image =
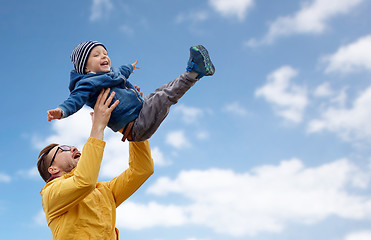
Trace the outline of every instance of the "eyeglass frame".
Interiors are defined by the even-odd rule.
[[[62,151],[62,152],[65,151],[72,151],[70,150],[74,147],[67,145],[62,145],[58,146],[56,151],[52,158],[52,159],[49,166],[50,168],[53,163],[57,154],[59,149],[63,150]],[[61,147],[66,147],[69,149],[64,149]]]

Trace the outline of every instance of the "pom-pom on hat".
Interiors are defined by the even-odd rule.
[[[71,60],[74,65],[76,71],[80,74],[85,74],[85,69],[88,57],[92,49],[96,46],[100,45],[104,47],[106,49],[104,45],[101,43],[97,41],[85,41],[87,42],[83,42],[76,46],[71,55]]]

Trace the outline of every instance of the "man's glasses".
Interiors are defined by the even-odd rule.
[[[72,146],[65,145],[61,145],[60,147],[59,145],[54,155],[53,156],[49,166],[50,167],[53,163],[55,159],[57,152],[58,154],[59,149],[61,149],[63,151],[71,151],[72,147]]]

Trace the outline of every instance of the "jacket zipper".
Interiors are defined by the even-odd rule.
[[[124,80],[124,85],[125,89],[126,89],[130,90],[134,92],[139,102],[143,103],[143,102],[140,98],[137,91],[135,89],[129,88],[126,86],[126,80],[123,76],[119,76]]]

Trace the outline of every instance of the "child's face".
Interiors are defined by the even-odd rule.
[[[90,53],[86,64],[85,73],[93,73],[106,72],[110,72],[111,61],[108,55],[106,50],[103,46],[99,45],[94,47]]]

